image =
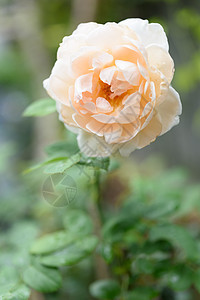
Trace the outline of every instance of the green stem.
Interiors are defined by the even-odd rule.
[[[90,202],[90,208],[89,206],[91,216],[93,220],[95,233],[98,238],[99,238],[100,242],[102,241],[101,231],[103,220],[103,215],[101,202],[100,183],[100,172],[99,170],[95,170],[95,179],[92,187],[93,189],[92,198]],[[109,277],[109,272],[106,264],[102,257],[97,253],[95,253],[95,264],[96,278],[99,279],[104,279]]]
[[[127,290],[128,292],[129,281],[129,277],[128,275],[124,275],[122,278],[121,294],[122,299],[121,297],[120,300],[123,300],[125,295],[126,295]]]
[[[29,300],[45,300],[45,296],[41,293],[37,291],[33,290],[32,289],[31,294]]]
[[[94,191],[94,200],[97,210],[98,208],[98,212],[100,219],[100,223],[103,223],[103,215],[101,199],[101,194],[100,177],[100,170],[96,170],[95,173]]]

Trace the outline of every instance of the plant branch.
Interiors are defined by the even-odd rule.
[[[90,202],[89,211],[90,209],[90,214],[93,220],[95,232],[95,233],[101,242],[102,240],[101,231],[103,220],[103,214],[101,206],[101,202],[100,183],[100,171],[96,170],[98,171],[95,171],[95,180],[93,185],[92,188],[93,193],[92,194],[92,198]],[[110,278],[108,268],[105,262],[101,256],[97,253],[95,253],[95,267],[96,275],[97,279],[101,279]]]

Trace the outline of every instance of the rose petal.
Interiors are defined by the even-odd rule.
[[[87,36],[89,32],[91,32],[95,29],[99,27],[99,24],[98,24],[94,22],[89,22],[85,23],[80,23],[77,27],[75,31],[74,29],[73,35],[78,35],[76,34],[80,35],[80,34],[85,36],[85,37]]]
[[[82,94],[85,92],[93,93],[92,92],[93,83],[92,85],[93,75],[93,73],[88,73],[90,74],[83,75],[77,78],[75,82],[75,98],[80,99],[82,98]]]
[[[93,115],[91,117],[100,122],[103,123],[111,124],[116,122],[116,118],[115,117],[111,115],[108,115],[100,113],[99,114]]]
[[[138,133],[137,138],[137,144],[138,144],[137,148],[142,148],[148,145],[156,139],[156,137],[160,135],[162,130],[162,125],[159,116],[155,114],[152,118],[147,126],[142,130]]]
[[[119,149],[121,155],[125,156],[129,156],[131,152],[132,152],[136,149],[138,149],[142,148],[146,146],[155,140],[158,135],[160,135],[161,129],[162,131],[162,126],[158,116],[155,115],[151,120],[148,125],[147,127],[146,127],[136,135],[133,139],[126,143],[121,147]]]
[[[129,124],[124,124],[123,126],[123,130],[121,138],[121,142],[127,142],[134,138],[137,134],[139,131],[141,127],[141,122],[138,120],[136,120],[136,121]]]
[[[153,102],[156,98],[156,96],[155,85],[153,81],[151,81],[150,84],[150,95],[149,96]]]
[[[115,23],[106,23],[105,25],[101,25],[90,33],[89,33],[86,41],[88,45],[90,45],[98,47],[100,49],[108,49],[113,47],[113,45],[119,44],[123,43],[124,39],[124,37],[123,30]]]
[[[144,79],[148,80],[149,77],[147,69],[145,69],[143,65],[139,62],[139,61],[138,59],[137,64],[138,68],[141,75],[142,75]]]
[[[135,32],[140,40],[144,46],[147,46],[151,44],[156,44],[162,47],[168,51],[169,49],[167,38],[162,26],[160,24],[154,23],[148,24],[148,20],[144,20],[137,18],[131,18],[120,22],[119,24],[121,25],[125,25],[127,26]]]
[[[136,137],[134,138],[128,142],[124,143],[125,144],[120,144],[119,149],[120,154],[125,157],[128,157],[131,153],[132,152],[137,149],[137,141]]]
[[[89,112],[86,110],[82,110],[81,108],[80,112],[85,115],[86,114]]]
[[[58,108],[60,115],[60,116],[63,122],[64,122],[72,126],[78,127],[77,126],[77,125],[74,121],[72,117],[74,113],[74,112],[73,108],[63,105],[59,105],[59,110]]]
[[[86,102],[88,103],[84,103],[84,105],[82,105],[83,108],[92,113],[95,113],[96,111],[96,107],[94,103],[92,102]]]
[[[105,133],[104,131],[104,136],[106,143],[111,144],[115,143],[119,143],[121,138],[121,133],[122,135],[123,128],[121,124],[110,124],[106,129]]]
[[[171,128],[179,123],[179,116],[182,112],[182,105],[181,103],[179,94],[170,86],[168,93],[165,100],[157,107],[158,114],[161,120],[162,126],[162,130],[161,134],[163,134],[170,130]]]
[[[102,97],[98,97],[96,100],[96,106],[98,110],[98,112],[101,112],[108,113],[112,111],[113,111],[113,109],[109,102],[104,98]]]
[[[100,72],[100,79],[105,83],[109,85],[111,84],[112,80],[114,75],[117,70],[118,69],[114,66],[111,66],[113,67],[109,67],[104,69]]]
[[[145,106],[141,115],[140,118],[142,118],[148,114],[152,109],[152,103],[150,102],[148,102]]]
[[[117,60],[127,61],[129,62],[136,63],[138,58],[138,54],[139,56],[140,54],[139,50],[135,47],[130,45],[119,45],[114,47],[113,47],[112,51],[113,57]]]
[[[146,94],[149,84],[149,80],[147,80],[144,87],[144,94]]]
[[[135,104],[127,106],[124,107],[120,112],[116,119],[117,122],[121,124],[126,124],[134,122],[139,118],[140,112],[140,107],[137,102]]]
[[[84,36],[80,35],[75,35],[77,36],[72,35],[70,36],[68,36],[64,37],[62,43],[61,42],[59,49],[58,47],[57,58],[59,59],[63,58],[68,60],[70,56],[70,55],[74,54],[74,51],[75,49],[78,50],[82,47],[86,45],[85,39]]]
[[[74,113],[72,116],[72,118],[75,124],[82,129],[87,130],[85,131],[89,131],[86,129],[86,126],[88,122],[88,118],[85,116],[79,115],[81,114]]]
[[[113,59],[113,56],[111,54],[104,52],[103,53],[93,58],[92,62],[92,66],[94,69],[99,68],[99,69],[104,67],[112,63]]]
[[[69,60],[59,59],[58,59],[55,64],[53,68],[51,73],[63,81],[68,85],[73,83],[74,79],[70,76],[69,64]]]
[[[146,48],[148,57],[148,61],[150,65],[151,66],[155,67],[160,71],[161,71],[168,81],[170,83],[173,77],[174,69],[174,63],[171,57],[167,51],[161,47],[157,45],[151,45]]]
[[[140,78],[140,74],[139,74],[137,66],[133,63],[125,61],[120,60],[116,60],[115,63],[117,67],[121,70],[126,80],[132,85],[137,86],[139,83]]]
[[[79,76],[87,74],[90,69],[92,69],[92,60],[94,56],[98,53],[99,53],[99,49],[96,47],[92,47],[84,46],[86,47],[81,47],[81,48],[76,54],[71,57],[71,65],[70,63],[71,71],[71,76],[75,78],[76,78]]]
[[[99,136],[103,136],[104,132],[106,129],[106,124],[103,124],[103,125],[97,121],[95,120],[91,120],[91,122],[90,120],[88,124],[87,122],[86,128],[91,132],[94,134],[98,135]]]
[[[51,75],[47,80],[45,80],[43,84],[49,95],[54,99],[66,105],[69,105],[68,91],[69,87],[65,82],[56,76],[55,75]]]
[[[109,145],[105,142],[103,138],[93,135],[95,134],[91,134],[82,131],[78,136],[77,139],[80,150],[86,155],[90,157],[106,157],[111,155],[118,147],[118,145]]]
[[[141,96],[139,92],[134,92],[136,93],[133,93],[127,97],[128,98],[123,99],[122,104],[125,106],[135,105],[135,106],[138,112],[140,109],[140,104]]]

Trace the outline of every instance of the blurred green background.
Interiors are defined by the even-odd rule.
[[[172,85],[180,94],[183,106],[183,113],[180,119],[180,124],[146,148],[135,152],[127,159],[122,159],[122,169],[111,174],[104,185],[103,193],[108,211],[112,211],[129,193],[136,193],[144,189],[145,196],[159,198],[170,194],[172,201],[178,201],[180,206],[174,217],[177,222],[189,228],[195,238],[199,241],[200,231],[199,227],[200,221],[200,104],[199,98],[200,92],[200,0],[38,0],[0,0],[0,187],[1,193],[0,204],[0,226],[1,230],[0,243],[3,248],[0,258],[0,266],[15,265],[20,266],[24,265],[20,260],[23,251],[24,258],[32,240],[43,233],[54,231],[61,227],[61,218],[66,212],[67,208],[63,209],[52,207],[41,198],[41,184],[43,177],[41,170],[37,174],[22,175],[22,171],[33,161],[39,161],[45,156],[44,149],[48,144],[58,141],[72,138],[57,119],[57,113],[41,118],[22,118],[23,111],[29,104],[38,99],[47,96],[41,84],[49,75],[56,58],[56,52],[59,44],[64,36],[70,34],[80,22],[95,21],[101,23],[112,21],[117,22],[127,18],[136,17],[147,19],[151,22],[159,22],[164,28],[169,39],[170,53],[174,60],[176,70]],[[90,282],[91,274],[83,278],[88,266],[86,261],[79,270],[73,269],[72,275],[64,287],[60,296],[49,296],[45,298],[40,295],[32,295],[33,299],[82,299],[90,299],[84,281]],[[79,179],[77,200],[74,206],[81,207],[87,198],[87,185]],[[173,299],[184,300],[200,299],[199,294],[195,291],[191,294],[181,292]]]

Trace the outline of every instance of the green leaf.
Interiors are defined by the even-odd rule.
[[[196,270],[198,271],[195,271],[193,279],[194,283],[195,286],[199,293],[200,293],[200,269]]]
[[[114,171],[118,169],[119,169],[120,165],[120,163],[117,159],[113,158],[110,159],[109,170],[110,172]]]
[[[140,255],[134,262],[132,266],[132,268],[134,271],[134,273],[151,274],[152,274],[155,268],[155,261],[149,257],[145,255]]]
[[[137,287],[133,290],[135,291],[128,292],[125,297],[125,300],[148,300],[155,299],[156,296],[158,296],[158,291],[150,287],[146,287],[145,286],[141,287]]]
[[[18,287],[3,295],[2,296],[1,300],[28,300],[30,296],[30,290],[27,286],[23,285],[22,285],[18,286]]]
[[[155,203],[151,204],[148,208],[147,206],[147,210],[144,216],[150,219],[156,219],[162,217],[167,216],[172,213],[177,209],[177,205],[176,201],[167,199],[164,200],[166,201],[162,201]]]
[[[49,266],[58,267],[58,266],[71,265],[75,264],[82,260],[93,252],[96,247],[97,243],[97,238],[94,236],[89,236],[78,240],[77,242],[71,244],[71,245],[64,249],[60,251],[56,252],[51,255],[45,256],[40,258],[40,262],[45,265]]]
[[[37,236],[38,232],[38,227],[36,223],[32,221],[25,220],[21,220],[20,222],[15,223],[15,227],[14,225],[7,234],[6,236],[7,242],[8,242],[15,247],[19,248],[21,252],[22,247],[25,251],[26,249],[28,250],[33,242]]]
[[[132,217],[130,217],[130,214],[128,214],[122,213],[122,214],[109,219],[104,225],[103,228],[103,235],[105,239],[110,241],[111,242],[121,241],[125,232],[133,228],[133,227],[136,223],[138,219],[139,218],[132,215]]]
[[[36,170],[37,169],[43,167],[48,166],[44,171],[49,174],[62,173],[67,169],[71,167],[76,164],[80,159],[82,154],[78,153],[70,157],[55,157],[47,160],[29,168],[24,171],[23,174],[26,174]]]
[[[34,242],[30,250],[32,254],[44,254],[53,252],[58,250],[64,247],[69,244],[74,240],[74,236],[65,231],[59,231],[54,233],[45,235],[46,236],[42,237]]]
[[[40,292],[44,292],[45,293],[57,291],[61,286],[62,280],[59,271],[56,269],[49,268],[38,264],[35,264],[28,267],[23,274],[23,279],[26,284],[32,288]]]
[[[191,286],[192,282],[193,279],[196,272],[195,273],[185,265],[179,265],[172,268],[170,268],[170,269],[167,273],[165,269],[165,274],[164,279],[166,282],[167,286],[171,287],[174,290],[179,291],[188,289]]]
[[[56,102],[50,98],[43,98],[45,99],[41,99],[34,102],[32,104],[26,108],[23,114],[23,116],[30,117],[40,116],[44,116],[52,113],[56,111]]]
[[[84,212],[80,210],[69,210],[66,215],[64,219],[64,225],[67,230],[73,234],[78,235],[86,235],[92,232],[93,230],[93,225],[92,221],[88,215]]]
[[[148,256],[159,257],[159,259],[164,258],[169,258],[171,255],[171,251],[173,251],[173,246],[166,240],[160,240],[153,242],[146,240],[142,247],[138,249],[138,254],[140,255],[141,253],[146,255]],[[133,255],[134,253],[135,249],[133,247]]]
[[[68,169],[77,164],[81,165],[84,167],[96,168],[101,169],[108,170],[109,164],[109,158],[100,158],[102,159],[96,158],[83,158],[83,153],[82,155],[80,152],[75,154],[70,157],[55,157],[38,164],[24,171],[23,174],[26,174],[36,170],[37,169],[41,167],[45,167],[44,172],[44,173],[49,174],[62,173],[67,169]]]
[[[135,196],[134,198],[132,194],[123,204],[120,214],[127,218],[127,219],[131,218],[132,219],[137,220],[144,217],[146,212],[147,212],[147,204],[141,201],[137,200],[135,200]]]
[[[18,284],[20,277],[17,270],[18,269],[13,266],[1,266],[0,275],[0,295],[6,294],[7,293],[12,289]]]
[[[109,263],[113,260],[114,255],[113,250],[111,245],[107,243],[103,243],[100,248],[100,253],[106,262]]]
[[[198,251],[196,242],[195,241],[188,231],[184,228],[177,225],[171,224],[166,224],[154,227],[150,230],[149,236],[150,241],[162,240],[167,240],[173,245],[181,249],[187,258],[196,259],[198,255]]]
[[[79,149],[75,140],[74,142],[66,140],[68,141],[60,141],[48,146],[45,148],[45,152],[50,156],[70,156],[79,151]]]
[[[80,164],[88,166],[95,168],[102,169],[108,171],[110,160],[110,158],[109,157],[105,157],[101,158],[97,157],[93,158],[94,157],[90,157],[84,156],[82,153],[82,158],[79,164]]]
[[[32,167],[29,168],[24,171],[23,174],[26,174],[36,170],[39,168],[44,167],[46,165],[56,162],[62,161],[68,159],[68,157],[54,157],[56,158],[52,158],[37,164],[32,166]]]
[[[79,162],[81,158],[81,154],[79,153],[78,153],[74,155],[66,159],[65,159],[58,161],[53,162],[49,162],[47,167],[45,167],[44,172],[45,173],[49,174],[62,173],[67,169],[68,169]],[[45,164],[47,164],[46,162]]]
[[[95,282],[90,285],[90,292],[92,296],[97,298],[98,299],[114,299],[118,296],[120,295],[120,286],[118,282],[112,279],[103,279],[105,280],[100,280]]]

